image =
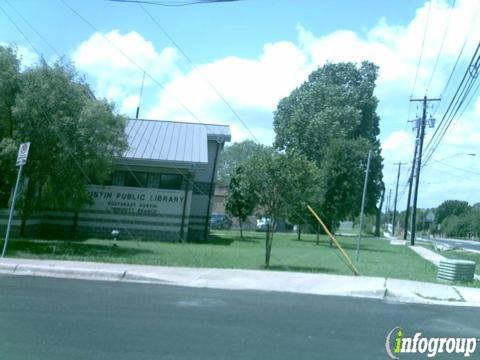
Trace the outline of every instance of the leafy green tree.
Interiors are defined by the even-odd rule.
[[[16,49],[12,47],[6,47],[0,46],[0,172],[3,176],[0,176],[0,207],[5,207],[8,200],[15,176],[15,158],[18,145],[13,138],[13,134],[15,129],[14,119],[12,114],[16,96],[19,90],[20,82],[20,61],[17,55]]]
[[[307,160],[305,156],[292,152],[287,152],[285,156],[288,163],[288,170],[291,175],[291,180],[296,182],[292,184],[288,197],[290,201],[288,208],[288,220],[292,223],[298,225],[298,240],[301,240],[301,227],[307,225],[312,229],[318,230],[318,222],[306,209],[306,205],[316,207],[323,202],[323,197],[325,196],[326,184],[324,175],[313,162]]]
[[[435,214],[435,219],[438,224],[442,224],[444,219],[448,217],[453,215],[460,216],[467,213],[470,209],[470,205],[466,201],[454,200],[446,200],[436,209]]]
[[[226,209],[229,214],[239,219],[240,231],[241,238],[243,238],[243,224],[253,212],[256,205],[256,196],[250,184],[245,177],[243,166],[239,166],[230,181],[229,188],[229,192],[226,204]]]
[[[312,199],[309,197],[315,197],[317,190],[321,188],[320,180],[321,176],[317,167],[304,156],[296,153],[280,153],[271,148],[265,148],[255,153],[245,165],[246,178],[257,197],[256,204],[264,210],[266,217],[271,221],[266,233],[265,267],[269,267],[274,232],[279,219],[291,216],[294,208],[301,209],[302,214],[306,214],[305,204]]]
[[[372,150],[372,155],[365,212],[373,214],[377,212],[377,202],[383,189],[382,174],[382,160],[379,138],[379,118],[376,111],[378,101],[374,95],[374,91],[378,68],[370,62],[363,62],[360,66],[350,63],[328,64],[311,73],[307,81],[285,98],[280,101],[274,115],[275,147],[281,150],[296,150],[315,163],[326,175],[327,190],[320,211],[328,226],[333,227],[341,220],[358,216],[361,200],[368,150]]]
[[[58,62],[51,66],[43,61],[39,64],[19,74],[19,86],[11,113],[13,131],[10,136],[10,127],[3,126],[3,138],[0,143],[0,166],[13,168],[12,164],[18,143],[31,141],[29,159],[24,169],[25,185],[18,204],[21,211],[24,224],[31,212],[38,209],[51,210],[69,210],[77,213],[90,199],[85,186],[91,182],[102,183],[109,176],[114,164],[114,158],[121,155],[127,146],[124,117],[115,113],[113,105],[103,100],[94,99],[87,84],[79,77],[71,64]]]
[[[441,231],[445,236],[450,237],[454,237],[465,238],[469,237],[471,229],[470,228],[470,224],[466,216],[451,215],[442,220],[441,226]]]
[[[237,168],[250,159],[256,152],[261,151],[266,147],[251,140],[246,140],[242,142],[236,143],[226,147],[220,156],[217,179],[217,183],[225,185],[228,185]]]
[[[16,94],[18,93],[20,84],[20,61],[17,55],[16,49],[12,47],[6,47],[0,46],[0,128],[0,134],[1,138],[13,136],[14,126],[12,111],[15,101]]]

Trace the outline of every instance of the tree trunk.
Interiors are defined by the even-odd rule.
[[[381,218],[383,203],[384,201],[385,189],[383,189],[380,201],[379,207],[377,211],[376,218],[375,233],[375,237],[380,237]]]
[[[265,267],[268,269],[270,265],[271,250],[272,246],[273,235],[270,224],[267,224],[266,240],[266,244],[265,263]]]
[[[296,225],[298,226],[297,239],[299,242],[301,239],[301,225]]]
[[[268,268],[269,266],[270,257],[269,250],[269,232],[270,228],[268,223],[267,226],[265,241],[265,267]]]
[[[75,211],[74,215],[72,228],[71,233],[71,237],[72,239],[76,239],[77,237],[78,224],[79,212],[77,211]]]
[[[333,224],[334,223],[332,220],[331,224],[330,231],[333,235],[335,232],[335,230]],[[329,238],[329,243],[330,247],[333,247],[333,243],[330,237]]]
[[[240,236],[242,240],[243,238],[243,224],[241,219],[239,219],[240,231]]]
[[[20,236],[21,238],[25,238],[26,236],[26,220],[27,220],[26,216],[21,216]]]
[[[316,245],[319,245],[320,229],[320,224],[317,224],[317,228],[316,239]]]

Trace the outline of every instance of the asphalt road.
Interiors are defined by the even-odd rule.
[[[232,291],[151,285],[13,276],[0,276],[0,359],[196,359],[386,359],[385,344],[386,334],[396,326],[402,326],[408,336],[419,330],[426,336],[480,337],[480,308],[471,308],[393,304],[388,304],[381,301],[355,298],[246,291]],[[480,354],[480,348],[471,359]]]
[[[422,238],[422,240],[425,240],[431,242],[435,242],[444,245],[456,248],[459,248],[475,250],[480,251],[480,241],[461,240],[457,239],[450,239],[438,238],[430,239]]]

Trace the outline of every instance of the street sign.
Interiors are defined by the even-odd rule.
[[[30,142],[26,143],[22,143],[19,148],[17,157],[16,166],[19,166],[17,177],[14,189],[13,196],[10,207],[9,215],[6,232],[5,239],[1,256],[3,258],[6,252],[12,223],[13,214],[15,207],[15,203],[19,186],[20,181],[23,167],[26,163],[30,146]]]
[[[28,157],[30,142],[26,142],[28,143],[24,143],[20,144],[19,148],[16,162],[16,166],[21,166],[25,165]]]

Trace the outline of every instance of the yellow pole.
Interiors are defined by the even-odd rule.
[[[321,225],[329,237],[335,244],[339,249],[341,253],[347,261],[348,264],[350,265],[351,269],[355,275],[360,275],[347,253],[344,251],[340,244],[331,233],[325,225],[321,219],[312,208],[308,205],[307,206],[308,210],[309,210]]]

